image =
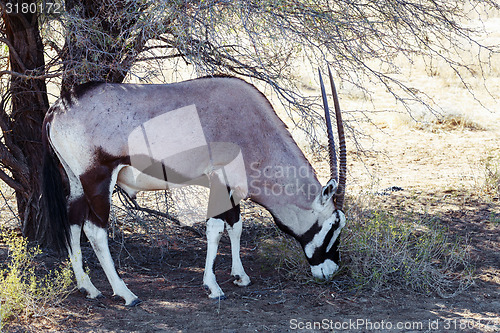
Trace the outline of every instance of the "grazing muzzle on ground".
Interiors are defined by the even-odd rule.
[[[335,262],[327,258],[324,262],[318,265],[311,265],[311,271],[313,276],[318,279],[325,280],[329,280],[338,269],[339,267]]]
[[[346,221],[344,213],[342,211],[336,210],[332,216],[332,217],[325,221],[318,233],[314,236],[312,240],[304,246],[304,252],[311,266],[312,275],[316,278],[324,280],[330,279],[337,270],[338,270],[340,262],[339,241],[339,237]]]

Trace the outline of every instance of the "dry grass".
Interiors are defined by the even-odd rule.
[[[482,184],[479,184],[479,188],[485,195],[490,197],[492,200],[496,201],[500,200],[500,158],[490,155],[482,160],[481,164],[484,174],[484,178]]]
[[[8,187],[4,182],[0,182],[0,226],[6,228],[11,229],[20,228],[20,221],[17,215],[17,208],[16,204],[15,191]]]
[[[487,121],[482,116],[475,116],[471,113],[457,109],[451,109],[443,110],[441,114],[434,114],[424,106],[419,108],[415,108],[411,114],[407,113],[395,113],[383,120],[379,120],[379,122],[387,122],[391,128],[395,128],[403,126],[420,130],[434,132],[441,131],[464,130],[482,131],[488,129]]]
[[[438,56],[431,58],[409,58],[401,56],[394,59],[394,64],[401,72],[388,74],[411,87],[425,104],[409,100],[404,103],[397,101],[381,82],[360,77],[360,83],[366,91],[348,82],[344,82],[339,78],[335,78],[338,87],[341,106],[346,113],[345,118],[351,121],[356,131],[363,131],[357,122],[363,122],[368,119],[383,128],[387,126],[393,130],[398,130],[402,127],[429,131],[472,130],[488,130],[496,126],[491,124],[500,120],[497,101],[500,96],[500,54],[479,53],[476,46],[464,44],[464,49],[456,56],[460,62],[469,66],[470,70],[454,69]],[[489,10],[482,20],[471,11],[470,27],[483,27],[487,31],[478,38],[485,45],[500,45],[500,15],[497,11]],[[307,95],[319,94],[317,72],[309,66],[302,64],[294,65],[296,76],[301,78],[304,88],[302,92]],[[304,146],[307,142],[299,135],[295,136]],[[404,98],[405,94],[403,90],[393,90]],[[273,105],[280,107],[278,102],[274,101]],[[285,111],[280,111],[280,115],[285,115]]]
[[[273,236],[267,235],[259,242],[258,254],[261,265],[264,270],[271,270],[275,271],[280,275],[287,279],[301,283],[306,283],[314,280],[313,279],[310,273],[310,267],[298,242],[294,239],[276,230],[272,235]]]
[[[345,253],[346,272],[352,279],[354,288],[378,291],[387,290],[397,287],[424,294],[435,293],[443,297],[453,297],[466,289],[471,285],[473,278],[473,267],[470,263],[469,251],[467,242],[450,233],[440,222],[438,218],[428,214],[416,213],[410,210],[401,212],[390,212],[386,210],[377,210],[376,205],[372,200],[364,198],[362,206],[352,205],[349,211],[350,222],[345,229],[342,249]]]

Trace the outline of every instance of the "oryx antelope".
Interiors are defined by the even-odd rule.
[[[91,83],[78,86],[58,100],[47,113],[43,125],[43,141],[45,153],[43,173],[43,200],[48,216],[38,229],[39,239],[61,250],[68,251],[79,289],[94,299],[102,293],[94,286],[82,266],[80,239],[82,228],[93,248],[116,296],[121,296],[129,307],[141,302],[117,274],[108,246],[107,226],[113,189],[116,183],[132,197],[139,191],[160,190],[176,185],[201,184],[210,187],[207,227],[207,252],[203,284],[210,290],[209,298],[224,298],[224,293],[216,282],[213,267],[221,234],[227,229],[232,247],[232,273],[235,285],[246,286],[251,282],[240,261],[240,235],[243,230],[238,201],[248,198],[269,210],[278,226],[299,241],[310,264],[313,277],[329,279],[339,266],[339,235],[345,224],[345,216],[342,210],[346,175],[346,152],[343,127],[337,96],[330,73],[339,136],[340,176],[337,171],[336,155],[323,82],[320,73],[321,85],[328,130],[332,178],[325,186],[321,186],[311,166],[264,95],[253,86],[240,79],[229,77],[210,77],[164,85],[146,85]]]

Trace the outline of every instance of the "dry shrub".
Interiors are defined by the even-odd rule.
[[[22,320],[28,320],[33,317],[49,317],[55,312],[55,308],[74,290],[71,287],[73,274],[70,266],[67,262],[58,269],[49,272],[43,276],[39,276],[36,271],[36,258],[42,251],[37,247],[29,247],[27,240],[23,237],[17,236],[14,232],[3,230],[0,235],[1,241],[8,246],[10,261],[0,272],[0,330],[7,321],[15,317]]]
[[[395,127],[403,125],[416,129],[434,132],[442,130],[465,130],[482,131],[487,130],[487,126],[484,125],[485,121],[484,116],[467,112],[463,110],[449,108],[441,111],[441,112],[432,111],[428,108],[424,106],[412,108],[411,115],[404,113],[395,113],[389,122]]]
[[[486,201],[489,202],[494,202],[500,200],[500,156],[494,152],[490,152],[487,156],[482,158],[475,164],[471,167],[474,174],[474,184],[473,191]]]
[[[467,243],[454,237],[434,219],[427,215],[419,215],[408,213],[402,216],[396,216],[384,210],[376,211],[361,205],[369,197],[359,196],[359,202],[346,209],[348,221],[341,236],[341,250],[343,261],[335,279],[340,279],[344,282],[334,284],[341,289],[366,289],[377,291],[399,287],[421,293],[436,293],[444,297],[451,297],[466,289],[472,282],[472,267],[469,260]],[[280,231],[271,221],[270,215],[256,205],[246,202],[242,206],[246,217],[246,230],[253,228],[259,229],[260,241],[257,251],[262,270],[274,270],[284,278],[302,283],[306,283],[314,281],[302,249],[296,240]],[[145,228],[148,234],[155,234],[153,225],[149,225]],[[349,202],[355,202],[355,198],[351,198]]]
[[[443,297],[453,297],[469,287],[473,278],[473,268],[470,261],[467,243],[451,235],[448,230],[441,226],[433,219],[427,216],[417,216],[410,214],[405,217],[397,217],[385,211],[365,211],[352,209],[350,215],[349,222],[344,231],[342,246],[346,271],[352,280],[352,286],[357,289],[370,289],[374,291],[380,291],[397,287],[425,294],[436,293]]]
[[[439,116],[433,121],[432,125],[436,128],[448,130],[462,130],[466,129],[473,130],[483,130],[487,129],[484,126],[467,114],[463,112],[458,112],[456,113],[450,113]]]

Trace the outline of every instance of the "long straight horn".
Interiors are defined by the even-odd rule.
[[[335,202],[336,208],[342,210],[344,201],[346,180],[346,148],[344,130],[340,107],[337,93],[330,68],[328,67],[330,83],[331,83],[332,93],[334,101],[334,105],[336,117],[337,128],[339,139],[339,148],[340,152],[339,156],[340,162],[340,167],[339,165],[340,172],[338,186],[337,191],[335,197]]]
[[[332,128],[327,98],[323,81],[320,68],[318,69],[319,73],[320,83],[323,102],[325,114],[326,123],[327,127],[328,141],[329,148],[330,168],[331,178],[338,182],[337,158],[336,155],[335,146]]]

